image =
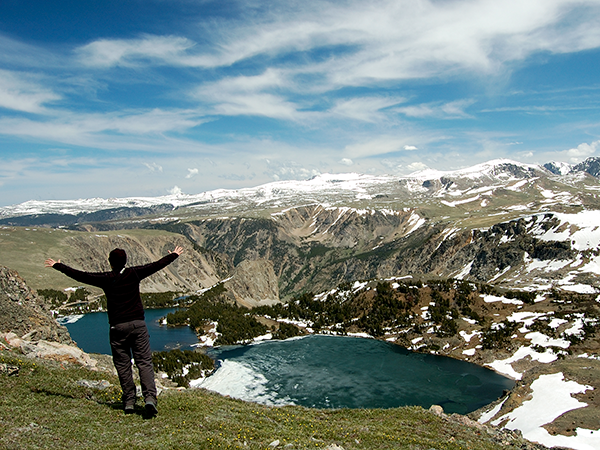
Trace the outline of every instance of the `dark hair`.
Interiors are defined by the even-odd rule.
[[[121,271],[125,265],[127,260],[127,256],[125,250],[117,248],[110,252],[108,259],[113,271]]]

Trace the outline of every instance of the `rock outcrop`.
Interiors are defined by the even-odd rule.
[[[269,305],[280,303],[279,295],[278,280],[274,271],[272,262],[267,260],[244,261],[236,267],[232,277],[225,282],[224,285],[229,295],[233,297],[238,305],[252,308],[256,306]]]
[[[6,267],[0,266],[0,348],[9,349],[16,349],[25,355],[62,362],[71,362],[80,364],[90,367],[96,367],[96,361],[76,346],[69,334],[67,328],[58,324],[40,297],[30,288],[17,272]]]
[[[38,341],[42,340],[64,344],[73,344],[66,327],[60,325],[53,319],[52,314],[43,301],[26,283],[17,272],[6,267],[0,265],[0,333],[7,333],[12,332],[16,336],[28,341]]]

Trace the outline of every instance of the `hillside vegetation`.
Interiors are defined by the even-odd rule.
[[[3,394],[0,398],[0,448],[9,449],[163,449],[167,448],[190,449],[206,448],[227,449],[243,448],[252,449],[286,448],[291,449],[363,449],[458,450],[527,449],[544,448],[525,441],[514,434],[476,425],[465,418],[440,416],[419,407],[408,407],[384,410],[321,410],[298,407],[268,407],[236,400],[196,389],[183,391],[169,390],[159,396],[159,415],[150,420],[143,416],[141,405],[138,414],[124,415],[119,398],[118,380],[111,374],[86,369],[75,365],[22,357],[5,351],[0,353],[0,384]]]

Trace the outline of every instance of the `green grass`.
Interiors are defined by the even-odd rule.
[[[180,449],[229,448],[268,449],[271,442],[279,440],[278,448],[301,449],[319,449],[335,443],[345,449],[382,449],[443,450],[512,448],[502,446],[486,433],[450,422],[418,407],[409,407],[381,410],[354,409],[322,410],[297,407],[269,407],[228,398],[203,390],[167,391],[159,396],[159,415],[151,419],[144,416],[140,404],[138,414],[125,415],[121,409],[119,389],[115,386],[104,391],[78,386],[77,380],[106,380],[118,387],[117,379],[111,375],[64,363],[46,362],[20,357],[9,352],[0,352],[0,363],[20,366],[19,375],[11,376],[0,374],[0,449],[85,449]]]

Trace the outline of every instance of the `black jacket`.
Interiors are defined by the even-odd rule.
[[[139,289],[140,281],[172,263],[179,256],[176,252],[170,254],[153,263],[124,269],[120,272],[104,272],[94,273],[81,271],[60,263],[55,263],[52,267],[79,282],[102,288],[105,293],[107,300],[107,308],[109,324],[114,325],[135,320],[144,320],[144,312]]]

